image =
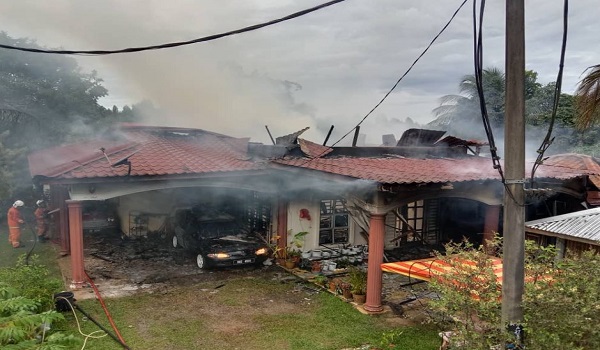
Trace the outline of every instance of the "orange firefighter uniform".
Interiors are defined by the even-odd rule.
[[[44,208],[40,206],[35,210],[34,215],[36,219],[36,230],[38,238],[42,238],[42,239],[46,238],[46,233],[48,229],[48,225],[46,219],[47,214],[47,210]]]
[[[20,245],[20,241],[21,231],[20,224],[25,223],[18,208],[23,205],[15,205],[18,203],[16,202],[8,211],[7,217],[9,230],[9,242],[14,248],[18,248]]]

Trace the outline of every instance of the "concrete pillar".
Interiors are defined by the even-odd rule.
[[[383,262],[384,247],[385,227],[385,214],[377,213],[372,213],[370,218],[369,235],[369,245],[368,268],[366,301],[363,308],[368,312],[375,313],[383,311],[382,302],[382,274],[381,265]]]
[[[84,267],[83,237],[82,214],[82,204],[80,201],[68,200],[67,201],[69,224],[70,249],[71,265],[71,275],[72,279],[70,287],[73,289],[78,289],[83,287],[85,274]]]
[[[483,243],[485,248],[488,253],[491,249],[487,241],[493,240],[495,233],[498,233],[499,227],[501,205],[490,205],[486,207],[485,219],[483,237]]]
[[[556,246],[556,253],[555,262],[559,262],[562,261],[565,256],[566,250],[566,243],[565,239],[561,238],[557,238],[555,246]]]

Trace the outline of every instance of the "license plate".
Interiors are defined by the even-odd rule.
[[[242,259],[240,260],[234,260],[233,264],[242,264],[253,263],[254,261],[254,259]]]

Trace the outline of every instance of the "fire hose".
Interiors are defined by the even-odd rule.
[[[84,273],[89,282],[93,289],[97,298],[99,301],[110,323],[118,338],[119,343],[126,349],[128,349],[128,348],[125,342],[111,316],[97,287],[86,271],[84,269]]]

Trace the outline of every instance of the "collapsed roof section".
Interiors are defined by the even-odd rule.
[[[327,147],[298,137],[308,128],[279,138],[274,146],[252,143],[246,138],[237,138],[199,129],[164,127],[152,127],[125,123],[114,133],[98,139],[36,152],[29,156],[31,177],[70,180],[98,178],[110,179],[144,177],[162,178],[182,176],[195,177],[207,174],[238,174],[247,173],[260,174],[273,168],[316,171],[322,174],[336,174],[347,178],[373,181],[383,184],[415,184],[494,180],[500,180],[499,174],[492,166],[491,159],[468,154],[468,147],[486,145],[482,142],[460,140],[456,138],[441,138],[445,132],[416,129],[412,129],[405,133],[396,146],[360,147]],[[581,155],[552,156],[539,167],[536,175],[541,178],[568,179],[587,175],[600,178],[600,166],[593,160]]]

